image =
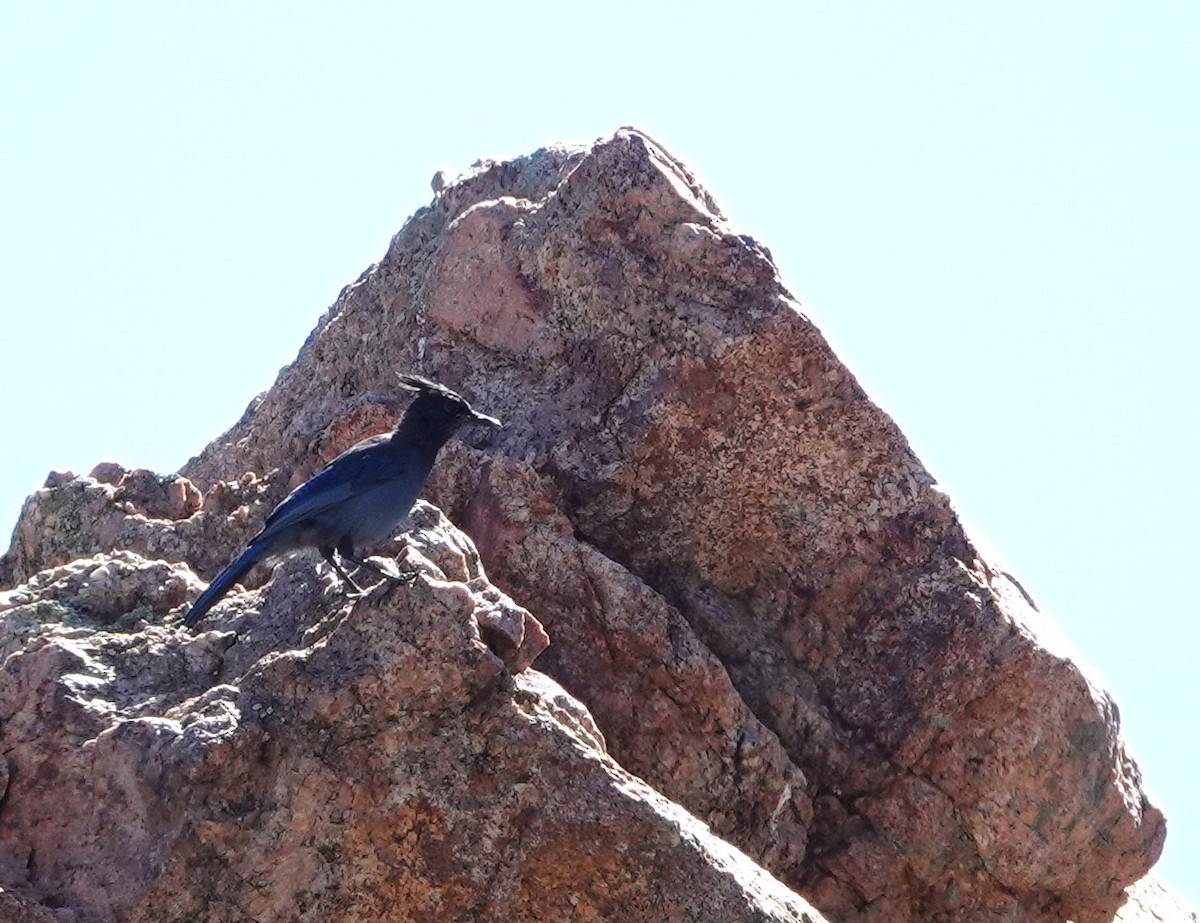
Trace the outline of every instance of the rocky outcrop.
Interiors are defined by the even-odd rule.
[[[562,871],[539,877],[541,832],[505,840],[467,828],[492,876],[482,899],[447,861],[422,854],[425,842],[454,843],[457,800],[433,801],[441,821],[412,819],[421,786],[387,775],[401,759],[422,780],[447,770],[474,810],[501,827],[548,823],[544,805],[569,791],[644,792],[626,769],[698,817],[834,920],[1107,920],[1160,852],[1165,828],[1121,742],[1115,705],[1051,632],[1022,587],[975,543],[890,419],[869,400],[780,282],[765,248],[732,232],[693,175],[645,135],[625,130],[590,147],[547,149],[514,161],[483,164],[449,184],[397,234],[385,258],[344,291],[273,388],[175,478],[158,483],[111,468],[57,481],[28,501],[4,567],[31,599],[72,593],[77,569],[159,559],[157,583],[138,578],[102,620],[143,637],[162,631],[162,662],[207,663],[158,714],[169,724],[148,771],[227,810],[189,838],[174,810],[150,804],[181,848],[164,848],[156,895],[178,894],[182,915],[201,909],[198,880],[261,914],[284,897],[264,864],[282,855],[293,881],[338,881],[363,864],[380,900],[434,889],[455,911],[529,906],[517,880],[537,880],[605,917],[608,896]],[[310,690],[313,659],[357,648],[357,639],[410,648],[416,634],[383,637],[371,612],[401,605],[392,597],[326,616],[311,565],[284,567],[262,590],[225,600],[211,620],[248,631],[236,645],[217,650],[218,631],[186,644],[158,625],[198,572],[210,578],[283,494],[356,438],[386,428],[396,417],[394,373],[411,368],[447,382],[505,421],[504,430],[445,450],[429,493],[474,538],[490,578],[546,627],[553,642],[537,662],[588,709],[519,672],[539,648],[540,626],[508,602],[486,619],[478,602],[422,616],[443,583],[431,576],[404,624],[430,633],[442,660],[419,681],[453,686],[445,708],[406,685],[425,705],[398,716],[367,674],[402,680],[416,664],[376,652],[349,677],[322,666],[327,688]],[[580,877],[647,882],[672,863],[726,910],[696,910],[706,920],[808,913],[688,827],[668,836],[685,854],[664,853],[653,838],[685,826],[662,800],[647,814],[625,807],[562,807],[604,833],[594,854],[554,841]],[[381,718],[438,738],[447,749],[404,755],[410,745],[356,743],[347,764],[312,757],[318,718],[304,717],[328,699],[328,733],[376,735]],[[243,751],[219,743],[231,713],[246,721],[246,753],[227,775],[242,781],[207,795],[210,774],[177,761],[204,748],[187,736],[194,720],[221,754]],[[332,818],[367,814],[336,779],[367,764],[380,772],[349,777],[391,811],[375,830],[341,829],[347,865],[326,856]],[[284,801],[277,778],[294,779],[309,801],[245,822],[308,858],[236,841],[239,805],[263,812]],[[674,898],[636,888],[620,917],[658,920]],[[44,642],[26,631],[14,644],[8,667]],[[619,860],[645,848],[653,855],[642,877]],[[451,565],[443,574],[469,588],[482,574]],[[444,635],[459,621],[471,627],[450,656]],[[417,557],[439,558],[444,540],[418,540]],[[355,706],[342,688],[371,685],[375,697]],[[500,693],[495,690],[500,661],[518,677]],[[68,605],[55,630],[68,633],[80,610]],[[220,850],[245,854],[235,870],[221,865]],[[590,712],[617,764],[600,754]],[[539,778],[526,803],[509,790]],[[26,877],[17,882],[50,881],[36,861]],[[387,847],[382,830],[416,831]]]
[[[162,622],[160,598],[147,587],[194,583],[189,571],[123,551],[53,567],[0,599],[4,668],[0,675],[0,713],[5,755],[0,816],[0,877],[15,890],[0,895],[12,919],[97,921],[294,920],[390,920],[701,919],[819,921],[802,900],[612,760],[587,710],[545,675],[521,668],[546,643],[535,621],[487,583],[469,541],[427,507],[414,547],[408,558],[422,575],[402,592],[381,587],[353,605],[314,577],[311,561],[287,563],[266,590],[242,595],[228,630],[192,635]],[[513,673],[486,641],[502,634]]]

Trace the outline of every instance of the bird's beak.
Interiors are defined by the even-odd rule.
[[[502,424],[500,420],[485,414],[472,410],[472,413],[474,421],[492,426],[498,428],[502,428]]]

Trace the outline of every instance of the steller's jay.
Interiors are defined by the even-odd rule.
[[[388,539],[408,514],[422,489],[440,448],[465,424],[477,422],[499,427],[499,420],[474,410],[464,398],[448,388],[417,375],[400,374],[401,386],[417,394],[394,430],[365,439],[336,457],[314,476],[291,492],[271,513],[260,532],[250,542],[246,550],[217,576],[191,607],[183,623],[192,628],[226,592],[258,562],[314,547],[357,595],[363,592],[341,565],[339,557],[393,580],[399,577],[359,557],[360,550]]]

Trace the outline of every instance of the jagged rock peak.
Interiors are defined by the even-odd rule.
[[[157,712],[84,727],[127,761],[72,769],[98,805],[113,803],[115,777],[145,801],[157,870],[120,892],[127,900],[176,894],[180,914],[199,919],[215,893],[254,918],[274,918],[286,903],[303,919],[328,919],[341,904],[388,919],[420,918],[420,900],[446,902],[445,919],[534,919],[574,900],[574,913],[649,919],[816,919],[856,920],[1107,921],[1160,852],[1166,827],[1125,750],[1111,699],[1060,647],[1039,641],[1040,615],[1014,579],[974,541],[893,422],[866,395],[780,281],[766,247],[733,231],[696,177],[645,133],[628,128],[588,146],[555,146],[435,182],[435,198],[403,226],[382,260],[344,290],[272,388],[180,473],[189,486],[134,490],[118,503],[113,479],[66,479],[30,499],[6,564],[27,595],[52,586],[69,616],[29,615],[74,630],[81,612],[69,604],[82,558],[121,551],[163,561],[159,579],[187,588],[192,570],[208,576],[253,532],[276,500],[346,446],[396,420],[395,372],[413,369],[452,386],[505,421],[505,428],[446,448],[428,494],[475,542],[430,519],[418,544],[431,569],[411,599],[400,592],[323,617],[325,589],[303,561],[226,604],[223,617],[249,635],[225,650],[214,631],[183,645],[162,624],[166,596],[130,590],[145,623],[120,612],[110,622],[164,648],[180,678]],[[4,672],[28,700],[36,676],[68,711],[85,695],[75,676],[125,676],[108,652],[21,636]],[[15,851],[11,882],[99,901],[82,851],[59,870]],[[163,807],[129,778],[141,772],[204,808]],[[744,852],[727,854],[647,784]],[[13,807],[0,812],[0,851],[18,842]],[[74,848],[103,855],[117,847],[93,831]],[[552,642],[530,671],[544,624]],[[8,804],[24,804],[26,765]]]

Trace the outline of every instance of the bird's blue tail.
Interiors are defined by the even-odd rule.
[[[254,566],[263,555],[264,549],[254,542],[235,560],[224,569],[194,603],[184,619],[184,625],[191,628],[206,615],[210,608],[241,578]]]

